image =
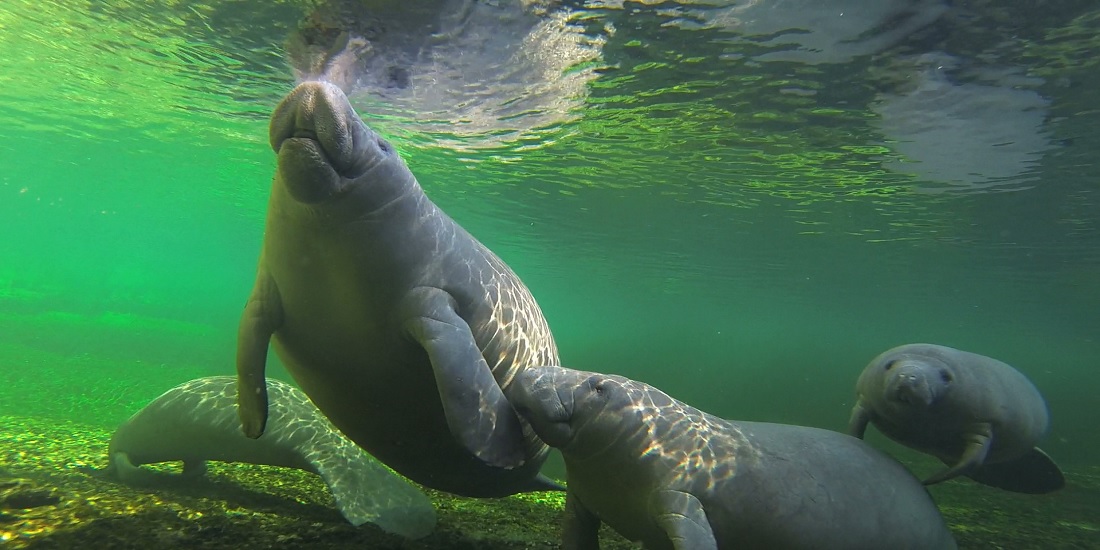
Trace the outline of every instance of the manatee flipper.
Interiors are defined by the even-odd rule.
[[[538,491],[559,491],[563,492],[567,490],[566,487],[546,476],[540,473],[529,483],[524,488],[524,490],[529,492]]]
[[[202,460],[183,460],[183,466],[181,476],[192,479],[204,476],[207,470],[206,461]]]
[[[127,453],[119,452],[112,455],[108,468],[117,478],[125,483],[135,485],[146,483],[149,481],[149,473],[131,462]]]
[[[268,415],[268,400],[265,373],[266,362],[271,336],[282,323],[283,315],[281,300],[273,280],[261,264],[254,289],[244,309],[239,326],[237,343],[238,413],[245,436],[255,439],[262,435],[265,429]]]
[[[1038,448],[1034,448],[1029,452],[1013,460],[983,465],[965,475],[980,483],[1010,491],[1029,494],[1043,494],[1059,490],[1065,486],[1065,479],[1060,469],[1048,455]]]
[[[401,308],[407,332],[428,353],[449,429],[453,436],[470,452],[488,464],[503,468],[513,468],[524,464],[525,443],[521,424],[515,411],[507,400],[482,354],[468,324],[456,311],[456,302],[451,295],[438,288],[419,287],[410,292]]]
[[[438,519],[430,498],[404,478],[399,476],[368,454],[341,437],[335,430],[321,436],[314,437],[310,449],[305,455],[312,468],[328,486],[341,513],[349,523],[358,526],[368,522],[376,524],[385,531],[411,539],[418,539],[428,535],[434,530]]]
[[[159,472],[133,464],[126,452],[115,452],[110,458],[108,470],[122,482],[130,485],[143,486],[169,484],[180,481],[189,482],[194,479],[202,477],[206,471],[206,461],[198,460],[184,461],[182,473],[178,475],[163,472]]]
[[[855,438],[863,439],[867,426],[871,419],[871,412],[863,406],[862,402],[857,402],[852,411],[848,427],[847,433]]]
[[[701,502],[691,493],[674,490],[662,490],[655,494],[650,504],[655,520],[668,536],[675,550],[718,550],[717,542]]]
[[[960,458],[957,463],[923,481],[923,485],[930,485],[951,479],[960,475],[967,475],[983,464],[991,446],[993,434],[992,427],[989,423],[974,424],[967,432],[966,439],[966,445]]]
[[[599,540],[598,536],[601,520],[581,503],[574,493],[567,491],[564,509],[564,516],[562,534],[562,550],[599,550]]]

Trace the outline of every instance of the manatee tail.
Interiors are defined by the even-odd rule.
[[[306,458],[325,482],[334,496],[338,509],[349,522],[357,526],[367,522],[374,523],[384,530],[410,539],[417,539],[428,535],[434,530],[436,523],[436,514],[431,501],[420,489],[382,464],[363,450],[347,441],[345,445],[325,447],[323,452],[308,453]]]
[[[980,483],[1009,491],[1030,494],[1043,494],[1061,489],[1065,483],[1064,477],[1061,471],[1051,458],[1038,448],[1033,448],[1029,453],[1010,461],[981,465],[965,475]]]

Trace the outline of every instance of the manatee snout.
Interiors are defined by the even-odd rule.
[[[571,386],[564,385],[565,381],[560,379],[559,373],[562,369],[555,367],[535,367],[525,369],[516,379],[510,391],[509,398],[517,412],[530,422],[535,431],[544,442],[555,447],[560,447],[570,440],[572,432],[571,424],[572,412]]]
[[[326,199],[346,187],[348,181],[358,178],[392,151],[390,145],[379,138],[360,118],[342,91],[330,82],[308,81],[300,84],[278,105],[272,116],[269,129],[269,143],[278,156],[279,174],[294,197],[302,202],[313,203]]]
[[[939,394],[940,382],[937,374],[917,365],[906,365],[895,369],[889,373],[885,391],[887,399],[911,407],[926,407],[931,405]]]

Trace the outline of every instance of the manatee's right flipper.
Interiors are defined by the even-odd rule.
[[[991,446],[993,436],[992,427],[989,423],[980,423],[968,427],[966,436],[967,440],[962,455],[957,463],[923,481],[923,485],[930,485],[951,479],[960,475],[968,475],[976,468],[983,464]]]
[[[268,400],[265,376],[266,361],[271,335],[283,324],[283,310],[277,287],[267,271],[261,258],[254,289],[246,305],[239,324],[237,348],[237,389],[238,413],[245,436],[255,439],[264,433],[268,412]]]
[[[562,535],[562,550],[599,550],[599,544],[598,533],[601,522],[599,518],[584,506],[573,492],[567,491],[564,509],[564,515]]]
[[[480,459],[490,465],[503,468],[516,468],[525,462],[525,439],[519,417],[502,391],[480,350],[469,325],[456,311],[456,302],[450,294],[438,288],[418,287],[406,296],[399,313],[406,333],[426,351],[430,360],[449,429],[458,442]]]
[[[1011,461],[988,464],[976,468],[967,475],[972,479],[983,484],[1014,492],[1032,494],[1043,494],[1059,490],[1065,486],[1065,480],[1061,471],[1051,458],[1038,448],[1034,448],[1026,454]]]
[[[665,532],[676,550],[718,550],[717,542],[701,502],[691,493],[674,490],[662,490],[653,495],[650,507],[657,523]]]
[[[853,408],[850,418],[847,434],[857,438],[863,439],[867,425],[871,419],[872,413],[859,402],[858,402]]]

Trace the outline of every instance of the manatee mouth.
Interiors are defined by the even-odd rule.
[[[381,159],[375,135],[361,120],[341,90],[331,83],[310,81],[298,85],[278,106],[272,116],[269,131],[270,145],[278,156],[279,173],[292,195],[299,200],[309,203],[321,201],[343,190],[349,181],[359,177]]]
[[[925,407],[931,405],[936,397],[936,391],[920,373],[907,373],[899,375],[888,391],[894,401],[909,407]]]
[[[563,402],[560,389],[553,376],[542,371],[552,368],[544,367],[542,368],[530,368],[521,373],[514,383],[510,400],[516,412],[530,423],[539,437],[550,446],[559,447],[567,443],[572,437],[571,417],[570,406]]]

